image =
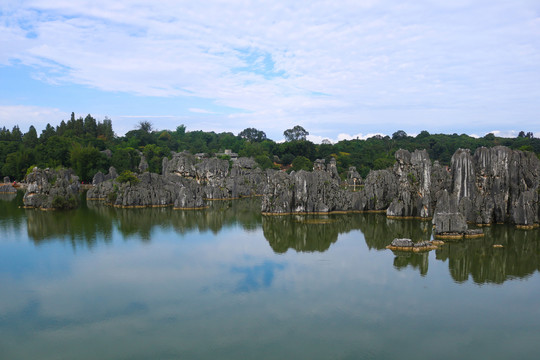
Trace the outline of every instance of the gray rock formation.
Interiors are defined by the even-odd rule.
[[[347,174],[347,179],[346,181],[348,186],[355,186],[362,185],[363,181],[361,176],[358,172],[356,168],[357,167],[351,166],[348,171]]]
[[[392,201],[387,210],[387,216],[429,218],[432,216],[431,187],[431,162],[426,150],[415,150],[412,154],[406,150],[398,150],[395,155],[397,161],[394,166],[393,172],[397,178],[397,182],[398,186],[397,195]]]
[[[146,172],[138,176],[139,181],[133,184],[129,182],[119,185],[116,199],[113,205],[124,207],[139,207],[162,206],[169,206],[173,205],[179,208],[199,208],[204,206],[200,185],[190,179],[186,179],[176,176],[164,176],[153,173]]]
[[[398,183],[398,179],[394,172],[390,170],[378,170],[374,171],[370,171],[365,180],[365,183],[361,198],[361,203],[359,210],[371,211],[376,210],[374,211],[386,210],[390,204],[398,195],[399,184]]]
[[[388,216],[429,218],[433,216],[436,232],[468,232],[466,221],[484,224],[495,222],[510,222],[525,226],[531,226],[539,221],[539,198],[540,162],[534,154],[501,147],[490,148],[479,148],[472,156],[469,150],[458,149],[452,158],[450,169],[436,162],[432,165],[426,150],[417,150],[412,153],[402,149],[395,153],[396,161],[393,169],[371,171],[359,189],[341,187],[335,159],[326,164],[324,160],[315,160],[313,172],[300,171],[289,174],[272,170],[262,171],[252,158],[239,158],[234,162],[213,158],[198,159],[187,152],[173,153],[171,159],[163,159],[163,175],[151,174],[140,174],[138,184],[118,184],[101,174],[97,174],[94,180],[95,188],[88,192],[88,198],[113,199],[115,204],[121,206],[154,206],[173,205],[177,207],[199,207],[204,205],[203,199],[226,199],[263,194],[262,211],[266,213],[302,213],[358,210],[363,211],[386,211]],[[363,181],[355,168],[351,167],[347,175],[347,186]]]
[[[448,233],[455,234],[464,234],[468,229],[468,227],[464,216],[458,211],[457,200],[457,196],[452,196],[445,190],[442,191],[437,201],[437,205],[435,211],[432,221],[435,227],[434,232],[436,235]]]
[[[452,158],[452,194],[457,198],[459,210],[465,217],[467,221],[482,224],[488,224],[496,222],[509,222],[521,225],[531,225],[538,222],[538,210],[539,204],[538,193],[540,174],[540,161],[533,153],[514,150],[500,146],[490,148],[478,148],[473,157],[468,150],[459,149]]]
[[[34,168],[26,177],[25,181],[27,185],[27,189],[23,199],[24,206],[44,209],[65,208],[73,208],[78,206],[79,202],[79,179],[72,170],[64,169],[59,170],[43,169]]]
[[[140,161],[138,167],[138,169],[139,173],[143,173],[148,171],[149,166],[144,154],[140,153]]]
[[[10,183],[10,179],[9,176],[5,176],[3,180],[4,183],[6,184]]]
[[[145,172],[136,176],[136,181],[129,181],[122,183],[118,183],[117,178],[103,181],[87,192],[87,199],[92,200],[104,200],[109,202],[113,205],[121,207],[148,207],[173,206],[176,208],[200,208],[205,206],[202,189],[201,187],[195,180],[181,177],[176,175],[161,175],[149,172]]]
[[[105,175],[100,171],[97,172],[94,176],[92,181],[92,185],[96,185],[101,183],[104,181],[110,180],[115,178],[118,176],[117,172],[115,168],[111,166],[107,175]]]
[[[173,153],[171,159],[164,158],[162,163],[163,175],[145,172],[137,176],[138,181],[121,184],[112,180],[103,180],[103,176],[97,175],[95,187],[88,191],[87,198],[93,200],[106,200],[117,206],[126,207],[171,206],[178,208],[199,208],[205,206],[205,199],[228,199],[262,194],[266,182],[266,173],[261,170],[253,159],[243,158],[237,159],[229,170],[229,161],[215,158],[208,158],[198,159],[185,151],[181,153]]]
[[[336,159],[332,157],[330,160],[329,164],[327,166],[326,171],[331,175],[332,179],[336,180],[338,183],[339,184],[340,183],[340,179],[339,174],[337,168],[337,164]]]
[[[173,152],[170,161],[166,156],[162,161],[162,173],[166,175],[167,174],[175,174],[182,177],[195,179],[197,176],[197,170],[195,166],[197,164],[197,160],[195,156],[188,152],[184,152],[178,153]]]
[[[345,211],[353,210],[354,198],[352,193],[343,189],[339,185],[339,179],[334,178],[330,167],[330,171],[317,170],[312,172],[301,171],[288,174],[281,172],[275,172],[268,178],[268,182],[262,203],[262,209],[263,213],[272,213],[276,214],[293,213],[317,213],[322,212]]]
[[[390,245],[392,246],[399,247],[412,247],[414,246],[414,242],[410,239],[404,238],[397,238],[393,240]]]
[[[326,166],[325,161],[326,163],[325,159],[316,159],[313,164],[313,170],[316,171],[326,171]]]
[[[17,192],[17,189],[10,184],[4,184],[0,185],[0,193],[3,194],[12,194]]]

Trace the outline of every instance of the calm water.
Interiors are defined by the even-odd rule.
[[[540,231],[521,231],[500,225],[485,229],[485,239],[448,244],[441,249],[424,254],[396,254],[384,248],[396,237],[409,237],[418,240],[431,238],[430,223],[390,220],[381,215],[361,215],[261,217],[259,199],[217,202],[206,211],[175,211],[171,209],[120,210],[89,203],[72,212],[48,212],[20,209],[21,193],[16,197],[2,197],[0,206],[0,359],[449,359],[537,359],[540,348]],[[493,248],[492,244],[502,244],[505,248]]]

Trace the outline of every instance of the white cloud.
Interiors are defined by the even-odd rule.
[[[188,110],[191,112],[195,113],[206,114],[216,114],[216,112],[210,111],[205,109],[195,108],[189,108]]]
[[[513,130],[499,131],[501,130],[493,130],[488,133],[491,133],[498,137],[515,138],[519,133],[519,131]]]
[[[386,136],[385,134],[379,133],[371,133],[365,134],[359,133],[355,135],[346,134],[341,132],[338,136],[338,141],[347,140],[351,140],[356,139],[365,140],[374,136]]]
[[[228,117],[231,128],[244,128],[245,123],[234,123],[241,119],[271,127],[277,134],[296,122],[312,128],[331,121],[352,133],[358,130],[352,127],[367,125],[369,133],[376,132],[376,125],[386,124],[390,133],[400,128],[410,132],[447,125],[449,132],[473,131],[473,126],[487,132],[486,124],[506,124],[512,118],[527,124],[539,110],[540,87],[538,83],[540,56],[540,24],[537,20],[538,4],[530,1],[506,2],[502,1],[478,2],[461,1],[451,6],[439,1],[417,2],[369,1],[327,2],[323,1],[275,2],[246,2],[110,1],[98,0],[88,1],[34,0],[4,9],[0,24],[2,53],[0,63],[5,64],[15,61],[36,67],[42,78],[55,83],[80,84],[101,90],[164,98],[191,97],[209,99],[219,106],[238,110],[238,117]],[[187,111],[201,114],[215,111],[187,105]],[[417,129],[418,122],[424,123],[423,128]],[[423,118],[416,115],[423,110]]]
[[[23,106],[19,105],[13,106],[0,105],[0,117],[2,126],[14,125],[18,125],[20,129],[23,133],[27,132],[30,126],[32,125],[39,131],[45,128],[48,123],[55,126],[61,119],[69,120],[70,114],[55,108],[49,108],[33,106]]]

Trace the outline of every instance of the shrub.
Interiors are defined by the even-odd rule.
[[[126,170],[122,172],[116,179],[117,182],[122,183],[130,182],[130,184],[136,184],[140,181],[139,180],[134,173],[129,170]]]

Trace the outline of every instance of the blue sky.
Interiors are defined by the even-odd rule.
[[[16,1],[0,0],[0,126],[12,127],[17,123],[25,132],[32,123],[40,130],[48,123],[56,125],[73,111],[78,117],[90,113],[100,120],[108,115],[118,135],[134,129],[141,120],[151,121],[156,129],[174,129],[182,123],[191,130],[238,132],[248,127],[256,127],[278,142],[283,138],[283,131],[298,124],[308,130],[312,141],[364,138],[378,133],[390,135],[399,129],[415,135],[424,129],[432,133],[464,133],[482,136],[489,132],[514,137],[520,130],[531,131],[540,137],[540,4],[537,0],[496,1],[434,0],[400,1],[373,0],[335,1],[159,1],[50,0]]]

